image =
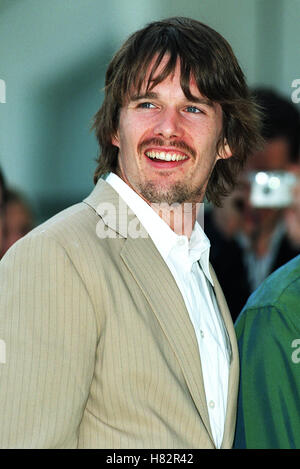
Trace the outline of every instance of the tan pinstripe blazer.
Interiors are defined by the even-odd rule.
[[[0,363],[0,448],[214,448],[206,403],[197,342],[183,299],[169,270],[150,238],[133,238],[127,235],[126,204],[119,205],[119,196],[105,181],[100,180],[91,194],[84,202],[69,208],[35,229],[11,248],[0,263],[0,338],[6,349],[6,363]],[[217,298],[230,339],[232,351],[226,423],[222,448],[231,448],[234,433],[238,379],[238,355],[234,331],[229,312],[220,287],[212,271]],[[117,223],[112,222],[109,216],[101,218],[97,212],[100,204],[113,203],[116,208]],[[131,211],[130,223],[138,227],[138,221]],[[100,240],[99,233],[105,230],[108,237]]]

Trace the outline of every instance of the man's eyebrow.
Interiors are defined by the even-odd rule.
[[[148,91],[148,92],[141,94],[135,94],[129,97],[131,101],[136,101],[144,99],[156,99],[158,98],[158,94],[154,92]]]
[[[160,97],[157,93],[150,91],[147,92],[142,94],[133,94],[130,98],[131,101],[137,101],[145,99],[157,99]],[[186,98],[187,100],[192,102],[196,104],[201,104],[213,107],[213,101],[207,98],[203,97],[199,97],[192,95],[191,94],[190,98]]]
[[[203,104],[208,106],[213,107],[214,103],[209,99],[205,97],[199,97],[192,95],[191,96],[188,100],[194,102],[196,104]]]

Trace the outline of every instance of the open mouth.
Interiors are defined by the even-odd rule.
[[[145,155],[151,165],[157,168],[173,168],[183,164],[183,163],[189,159],[189,157],[181,153],[172,151],[146,150]]]
[[[188,157],[187,156],[176,153],[167,152],[161,151],[146,151],[145,153],[147,157],[154,160],[167,161],[167,162],[172,161],[182,161],[188,159]]]

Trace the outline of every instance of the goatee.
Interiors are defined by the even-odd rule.
[[[148,202],[153,203],[165,203],[169,205],[176,204],[190,203],[199,202],[203,194],[203,190],[202,186],[192,190],[183,183],[177,182],[171,187],[166,189],[158,187],[154,182],[149,181],[139,186],[139,192]]]

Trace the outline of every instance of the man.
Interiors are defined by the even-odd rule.
[[[210,220],[206,220],[206,233],[212,241],[211,260],[223,290],[233,318],[235,320],[252,292],[259,286],[268,275],[300,253],[299,245],[295,243],[290,235],[289,220],[285,220],[285,207],[276,206],[272,207],[256,207],[250,197],[250,188],[247,182],[248,173],[252,172],[289,171],[294,170],[294,166],[298,164],[300,144],[300,115],[296,107],[290,102],[273,91],[266,89],[257,89],[253,93],[257,102],[261,107],[263,115],[262,124],[262,134],[265,140],[264,146],[248,158],[246,170],[236,190],[226,200],[223,207],[214,209]],[[230,273],[234,265],[234,278]],[[233,261],[224,263],[226,257]]]
[[[235,174],[259,140],[257,113],[248,93],[244,78],[230,47],[218,33],[195,20],[175,18],[153,23],[132,35],[115,55],[107,70],[104,102],[95,119],[95,129],[102,150],[95,176],[96,188],[85,201],[59,214],[15,244],[3,259],[0,271],[1,299],[1,336],[7,344],[7,363],[1,368],[0,425],[0,443],[1,447],[92,448],[228,448],[232,445],[235,423],[238,371],[238,353],[230,315],[214,272],[208,268],[209,243],[199,225],[195,224],[196,210],[205,194],[216,203],[226,191],[224,186],[232,186]]]
[[[235,443],[235,448],[280,449],[291,449],[300,448],[300,343],[299,298],[300,286],[300,256],[297,256],[268,277],[248,301],[237,322],[236,326],[241,362],[241,377],[236,438]]]

